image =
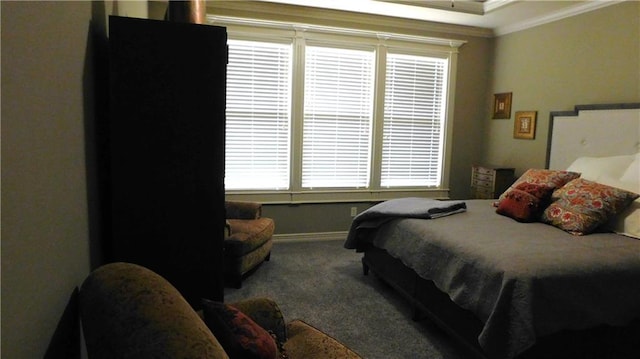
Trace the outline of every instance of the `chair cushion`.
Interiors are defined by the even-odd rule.
[[[231,229],[231,235],[225,241],[225,252],[227,256],[239,257],[251,252],[258,248],[271,239],[273,235],[275,227],[274,220],[265,217],[253,220],[228,219]]]
[[[262,211],[262,204],[258,202],[238,201],[225,201],[226,218],[231,219],[256,219],[261,217]]]

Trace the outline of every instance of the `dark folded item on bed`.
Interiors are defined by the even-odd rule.
[[[352,223],[344,247],[350,249],[356,249],[356,242],[357,230],[365,228],[375,228],[392,219],[401,217],[406,218],[433,219],[442,217],[466,211],[466,203],[462,201],[443,201],[431,199],[412,197],[389,200],[378,204],[364,211],[354,218]]]

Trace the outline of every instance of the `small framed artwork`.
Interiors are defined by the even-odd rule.
[[[512,93],[510,92],[508,93],[502,93],[494,94],[494,102],[493,119],[508,119],[511,117],[511,113]]]
[[[535,139],[535,134],[537,111],[517,111],[515,114],[514,130],[513,135],[514,138],[523,139]]]

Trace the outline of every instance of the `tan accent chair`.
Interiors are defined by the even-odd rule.
[[[209,328],[203,320],[203,315],[195,311],[174,287],[161,276],[146,268],[135,264],[119,262],[105,265],[92,272],[82,284],[79,296],[81,318],[88,356],[92,359],[136,358],[140,359],[153,358],[229,358],[228,354]],[[300,320],[285,323],[282,313],[275,302],[267,298],[256,298],[230,304],[244,313],[263,329],[272,333],[280,348],[280,357],[313,359],[356,359],[360,356],[335,339]]]
[[[224,254],[224,269],[225,283],[236,288],[241,288],[243,277],[265,261],[269,261],[273,243],[272,238],[275,228],[274,221],[270,218],[262,217],[262,204],[257,202],[237,201],[225,201],[227,225],[227,231],[225,235]]]

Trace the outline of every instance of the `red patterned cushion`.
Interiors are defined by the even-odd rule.
[[[496,206],[503,200],[508,193],[521,183],[527,183],[541,185],[555,189],[560,188],[570,181],[579,177],[580,173],[575,172],[541,169],[529,169],[504,192],[500,197]]]
[[[585,235],[593,232],[601,225],[607,222],[609,218],[621,212],[633,201],[640,196],[632,192],[579,178],[571,181],[555,192],[553,196],[559,198],[548,206],[543,213],[541,220],[546,223],[553,225],[575,235]]]
[[[552,192],[553,188],[546,185],[541,185],[524,182],[519,184],[506,194],[501,202],[500,200],[496,213],[510,217],[520,222],[532,222],[537,221],[540,215],[547,205]]]
[[[203,299],[203,312],[205,322],[222,346],[231,359],[237,358],[248,359],[271,359],[276,358],[277,352],[276,342],[272,336],[264,329],[257,324],[250,318],[235,307],[222,303]]]

